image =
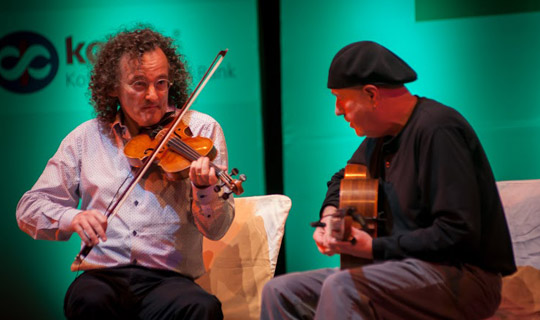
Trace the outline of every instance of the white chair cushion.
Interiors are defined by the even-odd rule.
[[[207,273],[197,280],[200,286],[218,297],[221,302],[225,319],[258,319],[260,314],[260,302],[262,289],[265,283],[273,277],[284,232],[285,223],[291,206],[291,200],[283,195],[266,195],[235,198],[235,218],[226,235],[218,241],[203,239],[203,256]]]
[[[498,310],[489,320],[524,319],[540,319],[540,180],[517,180],[513,181],[503,181],[497,182],[511,236],[515,259],[518,269],[516,273],[503,278],[501,303]]]
[[[504,181],[497,182],[498,187],[504,208],[507,222],[510,230],[516,263],[519,266],[530,265],[540,270],[540,179],[536,180],[526,180]]]

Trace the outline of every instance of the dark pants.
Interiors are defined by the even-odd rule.
[[[64,303],[64,311],[67,319],[96,319],[100,320],[115,319],[223,319],[220,301],[196,284],[192,279],[171,271],[152,269],[136,266],[121,267],[92,270],[87,271],[75,279],[68,289]]]

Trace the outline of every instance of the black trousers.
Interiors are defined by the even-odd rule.
[[[85,272],[75,279],[68,289],[64,301],[64,311],[67,319],[96,319],[100,320],[113,319],[223,319],[220,301],[214,296],[204,290],[191,279],[172,271],[145,268],[138,266],[125,266],[121,267],[91,270]]]

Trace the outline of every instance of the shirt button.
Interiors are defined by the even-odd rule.
[[[136,200],[135,202],[134,200],[134,205],[137,206],[138,206],[139,202]]]
[[[134,237],[135,236],[137,235],[137,231],[134,230],[132,233]]]

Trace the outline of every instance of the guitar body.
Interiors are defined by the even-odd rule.
[[[366,166],[357,164],[348,164],[345,169],[345,175],[340,184],[340,205],[339,210],[344,213],[342,221],[342,233],[341,240],[346,241],[350,240],[352,227],[362,229],[373,237],[377,237],[377,216],[378,210],[377,206],[378,192],[378,180],[369,178]],[[372,259],[365,259],[345,254],[341,254],[340,261],[341,269],[346,269],[371,263]]]

